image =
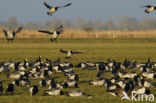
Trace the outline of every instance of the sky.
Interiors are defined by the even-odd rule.
[[[44,22],[53,18],[68,19],[68,20],[73,19],[73,20],[79,17],[81,17],[86,20],[89,19],[95,20],[100,19],[104,21],[106,21],[111,18],[114,19],[118,19],[124,16],[132,17],[136,17],[138,19],[142,19],[146,17],[151,18],[155,18],[156,12],[156,11],[149,14],[149,15],[144,13],[144,9],[146,8],[140,8],[140,6],[147,5],[151,4],[154,5],[156,4],[156,0],[0,0],[0,21],[6,21],[11,17],[16,17],[20,23],[25,23],[29,21],[34,22]],[[66,4],[71,2],[73,4],[72,5],[66,8],[64,8],[55,13],[53,16],[49,16],[45,13],[49,10],[43,5],[43,2],[47,2],[49,4],[53,6],[57,6]]]

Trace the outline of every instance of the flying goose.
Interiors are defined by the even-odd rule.
[[[49,9],[49,12],[47,12],[48,15],[52,16],[54,12],[55,13],[57,11],[61,8],[67,7],[71,5],[72,3],[67,4],[63,6],[59,6],[53,7],[49,5],[45,2],[44,1],[44,5]]]
[[[148,14],[153,11],[156,10],[156,6],[151,5],[147,5],[145,6],[140,6],[142,7],[146,7],[148,9],[145,9],[145,13],[149,13]]]
[[[67,50],[69,51],[63,50],[61,48],[60,52],[63,53],[67,54],[66,55],[65,59],[66,57],[66,59],[70,59],[73,54],[76,54],[85,53],[81,51],[77,51]]]
[[[52,36],[50,40],[53,41],[55,41],[58,37],[63,31],[63,25],[59,26],[59,27],[54,30],[56,31],[52,31],[42,30],[38,30],[38,32],[40,32],[48,34]]]
[[[9,41],[14,40],[15,37],[17,33],[19,33],[22,29],[22,27],[19,27],[18,29],[11,32],[10,32],[3,28],[4,29],[2,29],[4,33],[7,40]]]

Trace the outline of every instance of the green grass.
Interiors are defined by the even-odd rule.
[[[124,58],[126,58],[133,61],[136,60],[140,62],[144,62],[146,61],[148,57],[150,57],[152,61],[156,61],[156,39],[101,39],[59,39],[57,43],[53,43],[48,39],[39,39],[41,38],[35,39],[31,39],[17,38],[13,43],[9,43],[5,40],[4,39],[0,39],[0,61],[8,61],[10,60],[23,61],[25,57],[29,60],[35,60],[40,54],[44,58],[46,57],[53,60],[54,60],[60,57],[62,61],[66,60],[64,58],[65,55],[60,53],[59,49],[84,51],[86,53],[75,55],[73,56],[72,60],[69,60],[74,64],[76,64],[83,61],[91,61],[95,62],[100,61],[105,61],[109,58],[111,59],[116,58],[117,61],[122,61],[123,63]],[[30,97],[29,95],[28,88],[26,87],[18,87],[15,93],[15,95],[11,96],[6,96],[4,92],[2,96],[0,96],[0,103],[87,103],[85,102],[92,103],[117,103],[121,102],[120,98],[112,96],[105,91],[105,88],[96,86],[89,86],[87,81],[91,80],[96,77],[97,70],[83,70],[74,68],[74,71],[78,74],[80,78],[79,89],[80,89],[89,94],[90,94],[94,95],[92,99],[88,99],[84,97],[76,98],[74,98],[66,96],[44,96],[43,94],[45,89],[40,89],[40,92],[36,95],[38,96]],[[67,78],[63,76],[63,73],[59,73],[57,74],[53,74],[52,77],[57,78],[54,80],[58,81],[62,81],[66,79]],[[2,74],[0,74],[0,79],[4,80],[4,84],[5,88],[8,83],[12,80],[8,78]],[[37,85],[39,84],[39,80],[33,80],[31,85],[35,84]],[[152,89],[152,93],[156,93],[156,88]],[[64,91],[70,90],[72,89],[64,89]],[[127,103],[127,101],[123,102]]]

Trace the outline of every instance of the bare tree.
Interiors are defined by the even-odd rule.
[[[114,30],[115,29],[114,24],[112,19],[109,19],[104,25],[104,29],[107,30]]]
[[[10,17],[12,18],[9,18],[6,24],[7,28],[12,29],[17,29],[15,28],[19,27],[19,25],[18,20],[14,17]]]

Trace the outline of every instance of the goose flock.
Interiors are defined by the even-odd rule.
[[[47,58],[46,57],[44,61],[41,55],[34,61],[29,61],[26,59],[22,62],[13,61],[1,62],[0,63],[0,71],[1,75],[5,75],[6,76],[12,80],[8,85],[7,88],[3,88],[3,83],[6,83],[2,80],[0,80],[0,93],[1,95],[5,89],[6,96],[7,95],[16,94],[16,88],[23,87],[24,87],[28,88],[24,91],[29,91],[31,96],[33,96],[37,94],[42,88],[49,88],[42,93],[44,95],[62,95],[76,97],[80,97],[80,96],[88,98],[92,98],[94,94],[88,94],[84,92],[79,88],[79,84],[81,84],[79,78],[81,78],[75,71],[76,68],[82,70],[87,69],[88,71],[93,70],[96,72],[97,69],[97,75],[95,75],[95,79],[88,81],[88,86],[92,86],[93,85],[105,88],[108,93],[114,95],[112,96],[117,96],[122,97],[123,93],[130,94],[131,91],[138,94],[146,94],[148,95],[152,93],[150,90],[156,87],[156,83],[151,81],[156,80],[156,72],[155,74],[156,68],[156,62],[151,62],[149,57],[147,61],[147,62],[144,63],[128,61],[126,58],[123,63],[121,62],[117,62],[115,59],[111,61],[109,58],[107,62],[100,61],[102,62],[81,62],[74,65],[71,62],[67,61],[62,61],[59,59],[54,61]],[[56,79],[52,78],[52,76],[54,76],[60,73],[63,72],[64,80],[61,82],[57,82]],[[30,83],[35,80],[41,80],[35,85]],[[67,88],[73,88],[73,90],[69,91],[63,91]],[[126,71],[130,71],[131,72],[126,72]]]

